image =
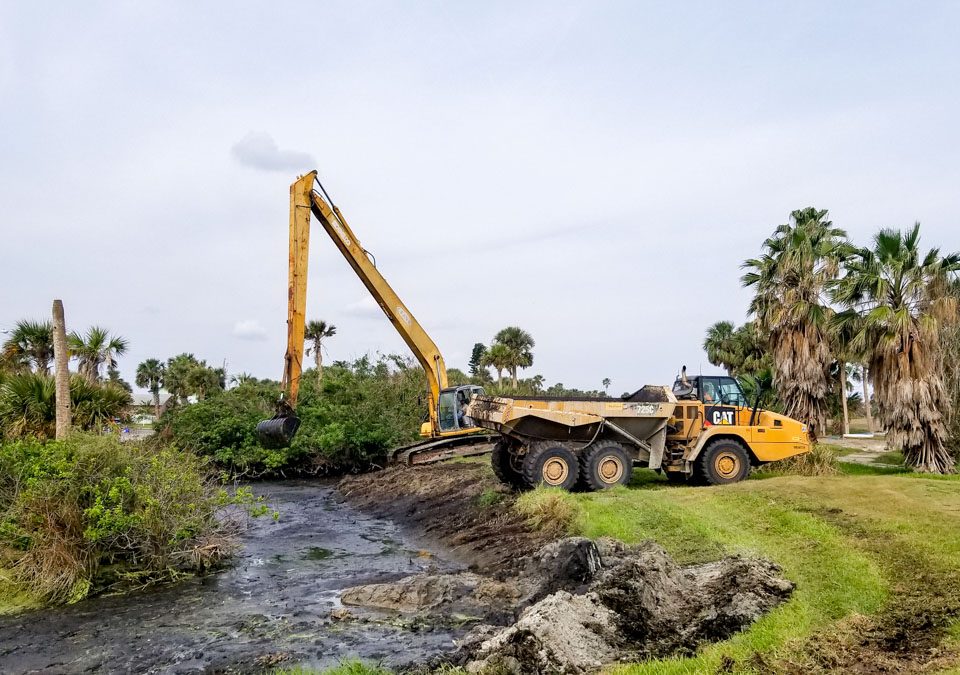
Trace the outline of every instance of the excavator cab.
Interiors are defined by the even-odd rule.
[[[482,387],[474,385],[462,385],[441,390],[438,402],[438,421],[440,433],[444,433],[477,428],[476,424],[466,414],[466,408],[474,395],[484,395],[485,391]]]

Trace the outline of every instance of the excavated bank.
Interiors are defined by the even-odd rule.
[[[512,510],[513,496],[504,490],[497,501],[486,497],[498,488],[485,466],[467,463],[395,469],[343,481],[340,488],[352,501],[377,513],[399,519],[454,547],[472,566],[468,573],[415,575],[392,583],[372,584],[346,589],[340,598],[344,604],[433,617],[473,617],[482,622],[460,644],[456,653],[442,659],[475,672],[587,673],[614,662],[692,653],[703,644],[726,639],[790,597],[794,586],[772,562],[736,556],[703,565],[680,567],[659,544],[649,541],[633,547],[613,540],[594,541],[574,536],[546,543]]]
[[[339,485],[339,490],[352,504],[381,517],[385,517],[414,529],[426,538],[438,540],[475,571],[498,576],[512,570],[517,559],[533,552],[549,540],[544,533],[534,530],[511,507],[515,497],[514,493],[495,479],[487,465],[475,462],[445,462],[414,467],[394,466],[381,471],[344,478]]]

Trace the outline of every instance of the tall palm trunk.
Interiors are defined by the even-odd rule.
[[[868,388],[868,369],[865,363],[862,367],[862,377],[863,399],[868,431],[870,433],[874,433],[874,427],[872,419],[871,403]]]
[[[155,411],[155,417],[159,419],[160,415],[160,402],[159,387],[152,388],[153,399]]]
[[[516,391],[518,387],[518,383],[517,368],[513,367],[511,370],[512,384],[513,390]]]
[[[56,427],[55,436],[59,441],[69,435],[71,426],[71,405],[68,361],[69,362],[63,303],[57,298],[53,303],[53,332],[55,371],[55,392]]]
[[[843,420],[843,434],[847,436],[850,432],[847,393],[846,364],[845,362],[840,362],[840,394],[842,406]]]

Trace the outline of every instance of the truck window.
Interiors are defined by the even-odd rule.
[[[734,378],[719,378],[721,400],[725,405],[747,406],[747,401],[739,384]]]
[[[704,404],[719,404],[721,400],[721,395],[718,378],[710,377],[700,377],[698,383],[700,399]]]

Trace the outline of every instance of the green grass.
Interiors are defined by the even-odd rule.
[[[390,675],[391,671],[378,665],[365,662],[357,659],[351,660],[344,660],[337,666],[332,668],[321,670],[297,667],[286,669],[282,668],[272,671],[273,675]]]
[[[842,457],[859,452],[859,449],[827,443],[822,443],[820,444],[833,452],[836,457]]]
[[[897,451],[888,451],[879,454],[873,459],[873,463],[877,464],[904,465],[904,458],[901,452]]]
[[[493,489],[488,488],[479,495],[477,496],[476,501],[477,505],[481,507],[490,507],[503,501],[505,495],[504,494]]]
[[[18,585],[14,583],[11,577],[11,572],[7,569],[0,567],[0,616],[13,613],[40,606],[40,601],[32,596]]]
[[[803,663],[805,644],[819,635],[843,634],[846,623],[859,615],[878,617],[900,602],[899,594],[908,592],[920,608],[945,591],[949,607],[960,608],[960,490],[952,485],[960,476],[933,479],[899,469],[844,464],[841,475],[826,477],[775,476],[720,488],[675,487],[647,477],[635,479],[630,488],[575,495],[581,511],[575,521],[580,532],[589,537],[612,536],[628,542],[655,539],[683,563],[701,562],[732,553],[762,556],[776,561],[797,587],[791,600],[730,640],[702,649],[695,657],[666,659],[618,667],[620,673],[709,673],[722,666],[748,672],[770,662]],[[944,636],[960,650],[960,628],[954,623]]]

